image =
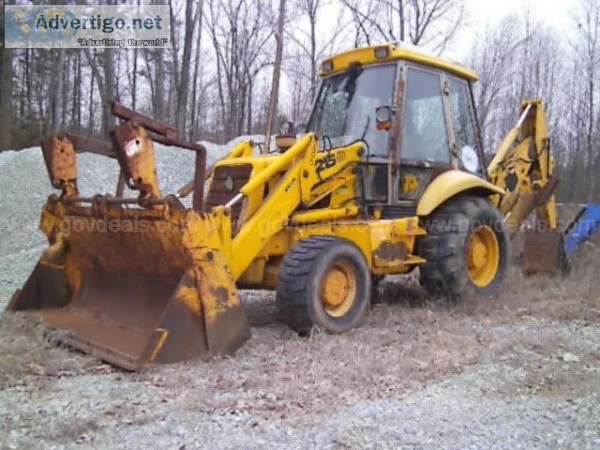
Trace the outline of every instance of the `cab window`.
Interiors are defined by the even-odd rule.
[[[389,131],[378,129],[375,114],[378,107],[392,105],[395,87],[396,75],[396,64],[377,66],[352,66],[346,71],[324,79],[310,120],[307,129],[320,135],[327,145],[335,147],[346,146],[358,140],[365,140],[368,145],[368,156],[377,157],[387,157],[389,150]]]
[[[416,69],[409,68],[404,105],[403,133],[400,159],[445,163],[450,163],[450,156],[447,130],[443,102],[440,75]]]
[[[467,83],[463,81],[451,78],[450,81],[450,103],[455,137],[459,152],[458,157],[458,164],[461,169],[477,173],[481,171],[481,167],[477,150],[477,145],[474,118],[471,109],[470,96]]]

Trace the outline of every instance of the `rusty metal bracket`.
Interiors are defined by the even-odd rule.
[[[137,125],[133,121],[129,121],[114,128],[110,134],[112,143],[117,153],[117,159],[121,167],[127,183],[130,188],[140,191],[140,199],[160,198],[161,194],[158,184],[155,165],[155,158],[153,144],[144,127]]]
[[[62,197],[66,198],[78,196],[77,177],[76,154],[73,144],[69,138],[64,136],[51,136],[41,142],[42,151],[51,182],[54,188],[62,190]]]
[[[169,139],[177,139],[178,135],[178,130],[161,122],[155,120],[128,108],[121,104],[113,101],[111,104],[111,111],[113,115],[119,118],[135,122],[135,126],[141,126],[160,135],[167,137]]]
[[[65,136],[53,136],[40,143],[53,187],[63,190],[62,197],[67,205],[88,200],[79,196],[77,186],[76,153],[89,152],[116,159],[121,169],[117,186],[116,199],[105,199],[110,203],[122,200],[121,204],[137,204],[143,207],[154,207],[168,205],[181,210],[183,206],[177,198],[194,193],[193,209],[197,211],[203,210],[205,180],[207,171],[206,166],[206,147],[180,139],[175,128],[145,116],[118,103],[111,102],[112,114],[127,121],[110,131],[110,141],[70,133]],[[159,203],[154,201],[162,198],[157,179],[153,141],[167,146],[185,149],[196,152],[194,179],[184,186],[184,195],[179,194]],[[131,188],[140,191],[139,199],[122,199],[125,183]]]
[[[185,141],[178,137],[178,131],[172,127],[143,115],[116,102],[111,102],[112,115],[128,121],[128,127],[140,130],[148,130],[147,137],[153,141],[172,147],[177,147],[196,152],[195,171],[195,176],[193,181],[186,185],[186,195],[193,191],[194,192],[193,203],[193,209],[197,211],[202,211],[204,199],[204,186],[206,175],[206,148],[202,145]],[[138,179],[132,176],[131,167],[127,167],[127,154],[120,147],[117,151],[117,158],[124,172],[124,175],[128,180],[133,179],[134,189],[140,189],[136,186]],[[119,128],[118,126],[111,134],[111,138],[115,147],[121,146],[118,141],[122,139],[115,141],[114,134]],[[147,181],[152,179],[152,175],[149,170],[145,170]],[[158,192],[158,186],[155,187]]]
[[[68,133],[67,136],[70,140],[78,153],[87,152],[109,157],[112,158],[116,158],[116,153],[112,145],[109,141],[89,137],[76,134]]]

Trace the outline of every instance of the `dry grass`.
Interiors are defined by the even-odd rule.
[[[53,377],[70,376],[97,371],[102,367],[106,369],[106,365],[99,362],[93,358],[68,349],[60,345],[56,334],[46,332],[42,326],[30,319],[18,314],[5,313],[0,316],[0,376],[0,389],[18,385],[25,385],[35,380],[43,380]]]
[[[138,375],[124,375],[129,382],[158,387],[166,399],[176,400],[183,410],[203,410],[212,414],[240,414],[249,411],[265,419],[274,418],[309,424],[319,420],[338,407],[366,400],[398,398],[435,380],[460,372],[492,352],[501,352],[519,345],[536,346],[535,336],[505,335],[497,338],[481,334],[481,324],[517,324],[538,319],[572,320],[598,322],[600,315],[596,282],[600,245],[597,241],[589,244],[579,256],[569,278],[534,277],[525,279],[516,267],[512,267],[503,291],[494,301],[459,304],[428,300],[413,277],[395,279],[381,286],[381,303],[375,305],[365,326],[343,335],[333,336],[317,332],[308,338],[299,338],[278,319],[272,293],[242,293],[253,328],[253,339],[243,346],[234,358],[219,360],[209,364],[191,363],[150,368]],[[44,334],[41,328],[18,316],[4,314],[0,320],[0,388],[18,385],[43,387],[50,378],[116,371],[90,357],[58,346]]]
[[[262,417],[313,423],[336,407],[353,404],[358,401],[396,398],[441,376],[462,371],[467,366],[476,361],[482,349],[477,333],[468,325],[475,323],[473,319],[446,307],[412,306],[416,290],[399,287],[386,286],[387,290],[396,289],[395,302],[376,305],[364,327],[342,335],[313,334],[308,338],[300,338],[277,321],[274,303],[270,298],[245,297],[253,326],[253,339],[242,348],[234,358],[203,365],[191,364],[152,369],[141,376],[178,394],[186,408],[221,414],[239,414],[249,410]]]
[[[573,258],[571,273],[567,275],[525,277],[517,267],[512,267],[503,291],[499,296],[494,312],[499,309],[519,315],[570,321],[574,320],[592,323],[600,323],[600,294],[598,288],[600,272],[600,235],[579,249]]]

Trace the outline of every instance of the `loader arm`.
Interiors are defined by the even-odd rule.
[[[231,271],[235,281],[240,277],[271,239],[276,234],[284,228],[293,214],[301,205],[308,207],[336,189],[348,178],[347,169],[360,161],[364,151],[364,144],[360,142],[349,146],[320,152],[317,147],[317,140],[314,134],[308,134],[273,162],[264,170],[252,177],[240,191],[225,207],[231,207],[264,186],[269,181],[277,176],[282,176],[255,213],[243,224],[239,232],[232,240],[231,261]],[[337,218],[355,216],[358,209],[348,206],[342,209]]]
[[[556,231],[557,227],[557,216],[554,192],[558,184],[558,178],[553,175],[554,165],[543,104],[540,99],[523,101],[521,108],[522,112],[516,126],[507,134],[487,169],[491,182],[506,192],[505,196],[495,195],[492,200],[505,217],[505,223],[510,236],[514,236],[532,211],[536,209],[537,227],[546,230]]]

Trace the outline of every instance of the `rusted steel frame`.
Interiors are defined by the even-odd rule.
[[[122,173],[126,183],[129,188],[136,190],[141,190],[141,186],[136,185],[137,180],[133,180],[133,175],[130,170],[129,163],[128,164],[129,159],[126,153],[117,136],[117,133],[119,129],[127,125],[127,123],[123,124],[113,128],[109,133],[112,145],[115,150],[116,158],[118,162],[121,169],[120,173]]]
[[[123,198],[91,197],[74,197],[67,199],[63,199],[62,202],[67,205],[75,203],[97,203],[120,204],[138,204],[139,200],[136,198]],[[156,201],[154,199],[147,201]]]
[[[167,146],[173,146],[197,152],[207,152],[204,146],[186,141],[176,138],[171,138],[158,134],[153,133],[149,133],[150,138],[155,142],[157,142]]]
[[[181,198],[184,198],[194,191],[195,183],[195,179],[192,179],[183,186],[177,191],[177,196]]]
[[[44,159],[52,186],[57,189],[62,189],[62,198],[75,197],[79,195],[77,184],[76,150],[71,141],[67,138],[63,136],[52,136],[40,142]]]
[[[113,204],[136,205],[140,203],[140,200],[136,198],[123,198],[111,197],[97,196],[95,197],[71,197],[67,199],[63,199],[62,202],[67,205],[77,203],[100,203]],[[144,200],[143,204],[152,205],[165,205],[168,201],[168,197],[157,199],[150,199]]]
[[[553,175],[548,178],[548,180],[544,187],[537,192],[536,193],[536,202],[535,206],[538,207],[545,205],[554,193],[560,182],[559,178]]]
[[[111,104],[111,111],[113,115],[122,119],[135,122],[135,126],[142,126],[147,129],[170,139],[177,139],[178,134],[178,130],[170,126],[143,115],[133,110],[128,108],[121,104],[113,101]]]
[[[177,192],[177,196],[180,198],[185,198],[194,191],[195,179],[192,179],[182,186]],[[215,165],[213,165],[205,171],[205,181],[209,180],[213,176]]]
[[[195,179],[191,179],[177,191],[177,196],[180,198],[185,198],[194,191],[195,183]],[[205,171],[205,182],[212,177],[216,164],[214,164]]]
[[[407,66],[401,63],[397,65],[397,78],[395,88],[394,106],[395,110],[394,122],[391,133],[390,140],[390,150],[391,174],[390,180],[394,186],[395,185],[394,180],[399,171],[399,167],[402,136],[402,132],[404,121],[403,113],[404,105],[403,105],[405,85],[405,77],[407,77]],[[389,199],[395,198],[391,191],[388,197]]]
[[[73,145],[78,152],[86,152],[98,154],[112,158],[116,158],[116,154],[111,143],[107,141],[71,133],[67,133],[67,136],[71,141]]]
[[[197,211],[201,211],[203,207],[204,185],[206,174],[206,148],[201,145],[185,141],[178,138],[178,131],[174,128],[138,113],[116,102],[111,102],[111,106],[113,115],[128,120],[132,121],[134,125],[139,125],[144,127],[154,133],[149,133],[149,137],[155,142],[168,146],[178,147],[196,152],[195,171],[195,175],[193,183],[193,190],[194,194],[193,203],[193,208]]]
[[[124,189],[125,187],[126,181],[124,173],[122,169],[120,169],[119,174],[119,176],[116,189],[116,197],[123,197],[124,193]]]
[[[161,221],[168,220],[177,212],[167,205],[161,209],[139,208],[133,208],[129,206],[132,204],[118,204],[94,203],[82,205],[83,204],[69,204],[61,203],[65,210],[59,211],[55,209],[48,209],[49,213],[62,218],[67,216],[72,217],[109,219],[126,220],[146,220],[153,221],[157,220]]]
[[[175,138],[163,137],[164,136],[151,135],[151,139],[164,145],[178,147],[196,152],[195,173],[193,183],[193,189],[194,195],[192,203],[193,203],[193,209],[197,211],[202,211],[204,199],[204,185],[206,177],[206,148],[199,144],[192,143]],[[186,187],[187,195],[191,191],[188,184],[178,192],[181,192]]]

